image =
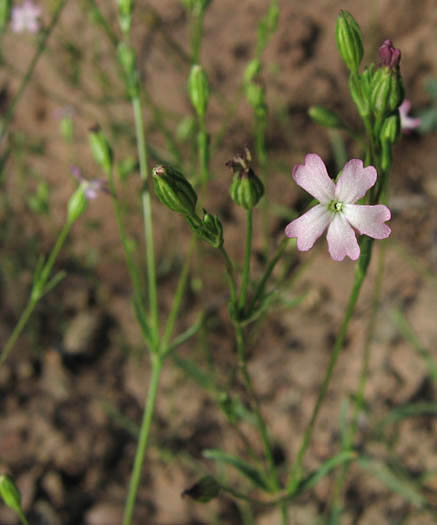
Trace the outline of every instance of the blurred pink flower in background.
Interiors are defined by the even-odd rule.
[[[399,107],[400,120],[402,132],[407,133],[413,130],[418,128],[421,124],[421,118],[415,118],[411,117],[407,114],[411,111],[411,102],[407,99],[405,99]]]
[[[93,200],[97,198],[100,193],[103,192],[110,194],[111,193],[109,189],[106,181],[102,179],[97,179],[87,180],[81,173],[81,169],[77,166],[72,166],[71,171],[72,175],[83,185],[85,197],[89,200]]]
[[[390,235],[391,230],[384,222],[391,218],[390,210],[385,205],[355,205],[376,182],[377,176],[376,170],[373,166],[363,167],[363,162],[358,159],[352,159],[346,163],[336,184],[330,177],[322,160],[317,154],[308,154],[305,158],[305,164],[295,166],[292,175],[296,183],[317,199],[319,203],[303,215],[287,225],[284,233],[291,238],[297,238],[297,248],[302,251],[309,250],[326,229],[329,252],[332,258],[337,261],[342,261],[346,255],[356,261],[360,255],[360,248],[357,241],[354,229],[375,239],[384,239]]]
[[[11,19],[12,30],[15,32],[22,32],[26,30],[32,32],[36,32],[40,29],[39,18],[41,15],[41,8],[35,6],[32,0],[26,0],[20,5],[12,8]]]

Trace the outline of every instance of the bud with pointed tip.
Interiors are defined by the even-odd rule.
[[[7,506],[11,508],[21,516],[23,512],[21,506],[21,496],[19,491],[11,477],[7,475],[2,474],[0,477],[0,495]]]
[[[92,152],[94,158],[99,165],[107,174],[112,170],[113,160],[113,156],[112,149],[106,136],[98,124],[89,130],[89,139]]]
[[[198,116],[202,118],[205,116],[209,98],[209,85],[207,76],[201,65],[194,65],[191,70],[188,82],[188,89],[191,102],[196,111]]]
[[[195,215],[195,211],[197,200],[197,195],[195,191],[184,175],[174,168],[170,166],[158,166],[153,169],[153,176],[155,193],[161,202],[171,210],[186,216],[191,216]]]
[[[357,73],[363,56],[363,47],[361,30],[358,24],[353,17],[348,11],[341,10],[337,19],[336,28],[336,41],[339,52],[348,68],[353,72]]]

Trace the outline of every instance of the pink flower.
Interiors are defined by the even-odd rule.
[[[292,175],[296,183],[321,202],[287,225],[284,233],[291,238],[297,238],[297,248],[302,251],[307,251],[312,247],[317,239],[328,229],[327,236],[328,246],[331,257],[337,261],[342,261],[346,255],[356,261],[360,255],[360,248],[357,241],[354,229],[361,234],[365,234],[376,239],[384,239],[390,235],[391,230],[384,222],[391,218],[390,210],[385,205],[360,205],[356,204],[376,182],[377,176],[376,170],[373,166],[363,167],[363,162],[358,159],[352,159],[346,163],[336,184],[331,179],[321,158],[316,154],[308,154],[305,158],[305,164],[295,166]]]
[[[402,132],[407,133],[417,128],[421,125],[421,118],[415,118],[408,116],[408,114],[411,108],[411,102],[407,99],[405,99],[399,107],[400,120]]]
[[[41,9],[33,4],[32,0],[26,0],[19,6],[13,7],[11,12],[12,24],[12,30],[15,32],[21,32],[27,30],[34,33],[38,31],[40,26],[39,22],[39,18],[41,14]]]
[[[383,65],[392,69],[398,66],[400,62],[401,56],[401,51],[393,46],[392,40],[385,40],[379,49],[379,55],[382,67]]]
[[[81,183],[84,189],[84,194],[87,200],[95,200],[102,191],[109,194],[111,193],[109,189],[106,181],[102,179],[97,179],[89,180],[84,177],[81,173],[80,168],[76,166],[72,166],[71,171],[72,175]]]

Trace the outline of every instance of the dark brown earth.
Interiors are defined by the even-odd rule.
[[[110,199],[104,195],[92,203],[86,217],[76,226],[56,266],[69,272],[67,278],[43,300],[6,364],[0,368],[0,469],[14,475],[32,524],[93,525],[119,524],[151,369],[130,304],[131,290]],[[111,135],[117,160],[135,154],[132,116],[114,60],[114,50],[85,12],[87,2],[70,1],[17,109],[11,131],[24,142],[8,160],[1,216],[1,341],[6,340],[24,306],[39,252],[47,253],[63,223],[66,203],[76,184],[69,173],[71,164],[78,164],[89,177],[101,176],[88,150],[87,129],[97,122]],[[268,95],[269,200],[287,209],[301,204],[303,195],[291,180],[290,169],[309,152],[318,152],[332,169],[335,165],[329,134],[310,121],[306,110],[314,103],[337,109],[350,124],[359,125],[355,109],[347,93],[347,74],[336,50],[334,31],[338,9],[347,8],[359,22],[365,37],[366,61],[375,60],[377,48],[388,37],[402,50],[402,69],[408,98],[418,110],[430,104],[423,83],[437,71],[436,6],[432,0],[363,2],[330,0],[282,1],[278,30],[264,54],[264,77]],[[436,151],[435,135],[407,135],[395,149],[390,200],[392,236],[385,244],[386,256],[381,302],[371,346],[370,373],[360,431],[360,446],[377,458],[397,457],[414,474],[435,471],[426,483],[431,495],[437,490],[437,447],[435,418],[411,418],[400,424],[391,448],[372,438],[371,428],[393,407],[408,402],[435,401],[435,393],[424,360],[400,334],[390,315],[394,308],[403,311],[426,348],[437,358],[435,342],[437,336]],[[283,465],[291,465],[312,410],[348,298],[355,268],[351,261],[332,262],[323,240],[308,254],[296,255],[297,279],[288,274],[280,287],[287,301],[305,296],[299,308],[277,308],[251,333],[250,370]],[[136,524],[244,523],[237,506],[224,496],[204,507],[180,496],[204,472],[214,472],[214,466],[200,455],[205,448],[220,448],[237,455],[245,451],[214,401],[170,360],[163,374],[155,420],[137,508]],[[231,206],[228,191],[230,175],[223,164],[246,144],[253,145],[251,109],[239,94],[244,67],[254,54],[257,25],[269,2],[214,0],[206,16],[202,61],[214,87],[207,124],[214,138],[220,130],[229,105],[235,104],[227,130],[212,159],[213,178],[205,198],[206,207],[223,218],[226,246],[232,256],[242,259],[245,214]],[[154,104],[165,109],[167,125],[173,128],[191,111],[185,88],[189,67],[189,30],[182,6],[175,0],[137,1],[134,31],[144,84]],[[216,312],[210,333],[181,347],[178,354],[206,367],[209,359],[221,379],[230,376],[235,363],[232,329],[226,310],[228,295],[219,258],[212,249],[203,248],[197,252],[177,332],[187,328],[205,308]],[[342,403],[356,392],[381,245],[379,244],[305,462],[310,470],[339,451],[339,425]],[[347,484],[345,524],[433,524],[436,519],[416,508],[373,477],[353,467]],[[167,314],[190,238],[185,222],[154,202],[161,315]],[[324,479],[291,509],[293,525],[315,524],[323,515],[332,490],[333,477]],[[7,34],[2,44],[7,61],[24,72],[32,56],[33,36]],[[130,232],[141,249],[143,241],[136,175],[123,186]],[[51,216],[31,214],[26,202],[41,180],[49,181]],[[76,132],[74,145],[64,144],[55,112],[68,105],[73,107]],[[167,152],[149,106],[145,111],[150,144],[159,152]],[[21,76],[2,66],[0,84],[12,98]],[[271,244],[279,244],[287,218],[273,215],[270,222]],[[277,511],[257,511],[257,524],[279,524]],[[255,223],[255,248],[261,253],[263,242],[259,215]],[[111,2],[99,2],[115,29],[116,15]],[[13,513],[0,506],[0,524],[15,523]],[[347,157],[358,156],[360,151],[346,139]],[[41,2],[46,24],[54,2]],[[244,426],[251,442],[260,448],[252,427]],[[262,257],[254,261],[255,276],[262,274]],[[79,57],[80,70],[75,72],[75,57]],[[228,481],[238,486],[240,477]]]

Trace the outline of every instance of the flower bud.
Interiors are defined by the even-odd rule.
[[[118,46],[117,53],[119,62],[124,72],[125,80],[130,97],[137,97],[139,92],[139,86],[138,75],[136,65],[136,56],[135,52],[132,47],[125,43],[126,42],[121,42]]]
[[[400,105],[404,98],[404,89],[401,75],[398,66],[395,70],[388,67],[382,67],[375,72],[372,79],[370,100],[372,109],[377,118],[383,118],[384,116],[394,112]]]
[[[341,118],[334,112],[328,109],[318,105],[310,107],[308,112],[310,117],[317,123],[325,127],[342,129],[345,128],[345,125]]]
[[[393,144],[399,139],[401,134],[400,116],[398,111],[385,119],[380,133],[380,138],[381,142],[387,142]]]
[[[244,154],[235,156],[232,160],[229,161],[225,164],[232,169],[234,176],[230,189],[230,193],[231,197],[236,204],[248,210],[249,210],[255,207],[264,194],[264,187],[261,181],[250,167],[251,157],[250,151],[246,147],[244,153]]]
[[[89,130],[89,139],[92,152],[94,158],[99,165],[107,174],[111,171],[113,163],[113,158],[112,149],[107,138],[99,126],[95,126]]]
[[[76,221],[86,210],[88,205],[88,200],[85,193],[85,189],[84,184],[80,184],[69,200],[67,207],[67,219],[68,223],[72,223]]]
[[[206,503],[217,497],[220,491],[220,486],[214,478],[209,475],[203,477],[191,487],[183,492],[181,496],[187,496],[196,501],[202,503]]]
[[[9,20],[12,2],[12,0],[1,0],[0,3],[0,31],[3,31]]]
[[[0,477],[0,495],[6,505],[21,515],[22,514],[21,501],[21,496],[19,491],[11,477],[7,475],[2,474]]]
[[[391,69],[398,67],[400,62],[401,56],[401,51],[393,46],[392,40],[385,40],[379,49],[379,55],[382,67],[387,67]]]
[[[345,10],[341,10],[337,19],[336,28],[336,39],[339,52],[347,66],[351,71],[357,73],[363,56],[362,34],[359,26],[351,14]]]
[[[188,82],[188,89],[191,102],[199,117],[204,117],[208,103],[209,97],[209,88],[207,76],[203,69],[200,65],[194,65],[191,70]]]
[[[129,33],[131,25],[131,19],[133,8],[133,0],[118,0],[119,15],[121,28],[124,33]]]
[[[249,62],[249,63],[246,68],[244,74],[244,83],[246,84],[252,82],[256,76],[260,73],[261,67],[261,63],[259,59],[254,59]]]
[[[203,210],[204,215],[202,220],[197,215],[187,216],[185,217],[193,230],[200,239],[208,243],[215,248],[220,248],[223,243],[223,227],[217,216],[210,214],[205,210]]]
[[[251,82],[246,85],[246,97],[251,106],[256,109],[259,108],[266,108],[265,97],[265,88],[260,84],[255,82]]]
[[[369,97],[366,91],[366,87],[365,76],[361,75],[351,72],[349,79],[349,87],[351,95],[357,107],[358,111],[362,117],[366,117],[369,115],[370,111]]]
[[[169,166],[158,166],[153,169],[153,176],[155,193],[161,202],[170,209],[186,216],[191,216],[195,215],[195,211],[197,200],[197,195],[191,184],[187,180],[182,173]]]

